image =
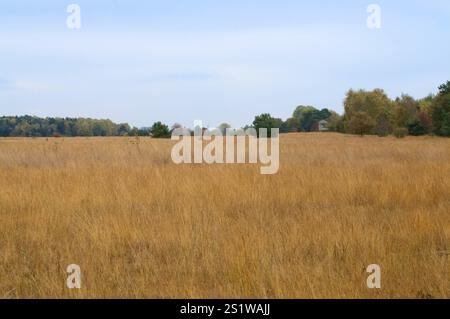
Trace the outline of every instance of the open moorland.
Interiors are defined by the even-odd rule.
[[[129,298],[392,298],[450,298],[450,140],[436,137],[408,137],[404,139],[313,133],[282,135],[280,145],[280,171],[274,175],[260,175],[260,165],[175,165],[170,158],[173,141],[144,138],[0,138],[0,298],[104,298],[108,297]],[[82,271],[82,289],[70,291],[66,286],[66,267],[71,264],[79,264]],[[368,289],[366,267],[371,264],[381,265],[382,289]]]

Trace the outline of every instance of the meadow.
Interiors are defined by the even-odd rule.
[[[313,133],[282,135],[280,145],[280,171],[274,175],[260,175],[260,165],[239,165],[175,165],[170,158],[173,141],[145,138],[0,138],[0,298],[360,298],[450,298],[450,139],[430,137],[385,138]],[[82,271],[82,289],[69,290],[66,286],[68,264],[79,264]],[[382,289],[368,289],[366,266],[380,264],[382,273]]]

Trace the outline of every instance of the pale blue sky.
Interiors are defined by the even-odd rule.
[[[59,0],[0,0],[0,115],[16,115],[61,116],[106,118],[139,126],[148,126],[158,120],[171,124],[177,121],[189,126],[198,118],[211,127],[225,121],[235,126],[250,123],[255,115],[266,111],[277,117],[288,118],[297,104],[306,104],[330,108],[342,113],[342,101],[348,88],[384,88],[392,98],[406,92],[418,98],[437,91],[438,85],[450,79],[450,0],[324,1],[299,1],[229,0],[225,1],[175,0],[158,1],[114,0],[63,1]],[[75,2],[81,6],[82,27],[79,31],[66,28],[66,6]],[[380,4],[382,11],[382,28],[378,30],[366,28],[367,6],[372,3]]]

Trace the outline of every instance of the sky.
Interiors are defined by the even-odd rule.
[[[407,93],[417,98],[436,92],[439,85],[450,79],[450,1],[446,0],[342,0],[338,1],[262,0],[164,0],[159,1],[117,0],[0,0],[0,115],[34,115],[38,116],[107,118],[140,127],[147,127],[157,120],[170,125],[177,122],[190,127],[195,120],[202,120],[206,126],[213,127],[225,121],[236,127],[251,123],[256,114],[267,113],[285,119],[291,116],[297,105],[308,105],[343,112],[343,100],[347,90],[383,88],[391,98]],[[81,29],[69,29],[67,6],[76,3],[81,9]],[[370,4],[378,4],[381,10],[381,28],[367,28],[367,18],[372,15],[366,11]]]

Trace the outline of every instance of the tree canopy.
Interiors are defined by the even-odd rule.
[[[256,116],[253,122],[253,126],[257,131],[259,135],[259,131],[262,127],[267,129],[267,137],[271,137],[271,129],[273,128],[277,128],[279,129],[282,125],[282,120],[277,118],[272,117],[271,115],[267,113],[263,113],[263,114]]]
[[[154,123],[150,130],[151,134],[153,138],[170,138],[171,134],[168,126],[159,121],[155,123]]]
[[[450,80],[447,83],[440,86],[439,89],[439,93],[434,100],[431,106],[431,115],[433,126],[433,130],[435,134],[442,136],[450,136]]]
[[[41,118],[33,116],[25,116],[5,117],[0,117],[0,136],[5,137],[41,137],[64,136],[70,137],[73,136],[121,136],[128,135],[131,130],[129,124],[116,124],[109,120],[100,120],[85,118]]]

